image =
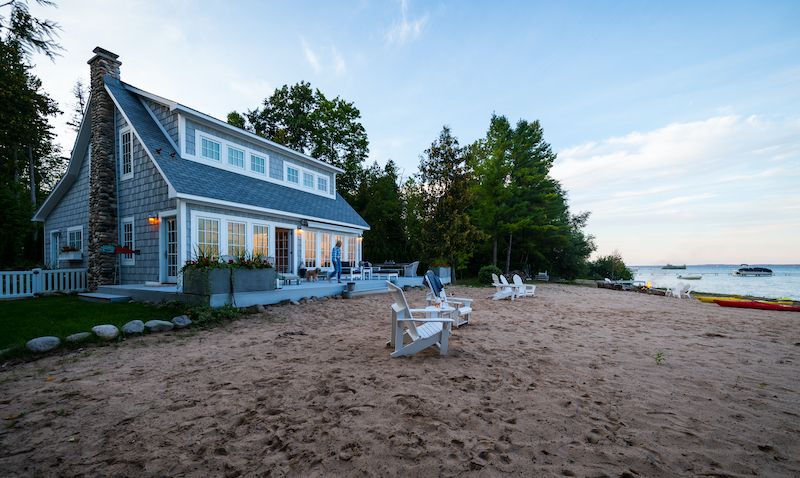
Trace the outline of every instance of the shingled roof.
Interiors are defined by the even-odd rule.
[[[364,220],[337,192],[335,199],[325,197],[210,166],[183,158],[145,107],[143,103],[143,98],[132,90],[142,91],[131,87],[113,77],[105,76],[106,87],[123,115],[129,123],[168,184],[171,193],[180,198],[196,198],[218,203],[254,207],[262,210],[280,212],[300,218],[318,220],[369,229],[369,225]]]

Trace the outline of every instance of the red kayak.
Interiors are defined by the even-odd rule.
[[[741,301],[719,300],[713,301],[723,307],[731,307],[755,309],[800,312],[800,306],[786,305],[762,302],[758,301]]]

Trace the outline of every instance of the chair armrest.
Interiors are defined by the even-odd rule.
[[[452,297],[454,298],[449,298],[449,303],[457,303],[465,305],[469,307],[474,300],[475,299],[468,298]]]

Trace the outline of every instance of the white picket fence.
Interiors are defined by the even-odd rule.
[[[30,297],[40,293],[63,292],[78,292],[87,290],[87,269],[62,269],[50,270],[34,269],[30,271],[0,271],[0,299]]]

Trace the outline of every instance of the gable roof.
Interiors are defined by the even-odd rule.
[[[159,98],[154,95],[145,96],[138,94],[143,91],[136,89],[110,76],[105,76],[105,86],[112,99],[168,185],[170,197],[174,197],[218,204],[225,207],[235,207],[282,215],[369,230],[367,222],[337,193],[335,199],[328,198],[225,170],[182,158],[174,143],[144,104],[143,98]],[[50,200],[56,196],[60,198],[74,181],[68,174],[36,214],[33,220],[43,220],[59,200]],[[79,140],[85,134],[87,143],[90,127],[82,126]],[[80,165],[74,150],[70,166],[75,162],[78,170]],[[305,156],[290,149],[296,155]],[[326,164],[327,168],[339,169]]]

